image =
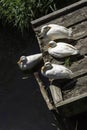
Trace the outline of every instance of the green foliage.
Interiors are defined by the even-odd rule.
[[[24,28],[28,28],[29,24],[30,21],[42,16],[47,14],[57,9],[56,8],[56,7],[53,1],[54,0],[0,0],[0,18],[5,20],[2,20],[9,23],[13,23],[13,25],[19,27],[21,30],[22,32]]]
[[[65,65],[65,66],[69,67],[67,66],[71,66],[71,64],[70,57],[66,58],[64,63]]]
[[[11,23],[15,26],[19,27],[21,30],[22,32],[24,28],[28,28],[29,24],[29,22],[40,17],[52,12],[53,11],[54,11],[67,5],[74,2],[79,1],[77,0],[0,0],[0,18],[3,19],[4,22],[7,23],[5,22]]]

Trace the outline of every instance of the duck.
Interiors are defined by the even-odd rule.
[[[36,54],[27,56],[21,56],[18,62],[16,63],[18,64],[20,69],[22,70],[26,70],[31,69],[37,65],[42,59],[42,53],[40,53]]]
[[[55,24],[48,24],[50,25],[46,25],[42,26],[41,31],[41,36],[44,38],[46,38],[50,40],[62,39],[66,38],[70,39],[72,35],[72,28],[69,28],[69,29],[63,26],[62,26]]]
[[[58,43],[54,41],[50,41],[48,44],[48,53],[52,56],[56,58],[63,58],[68,56],[75,55],[79,54],[79,50],[75,47],[67,43],[62,42],[58,42]]]
[[[44,66],[42,66],[41,70],[41,74],[46,77],[50,80],[61,79],[70,79],[70,76],[73,74],[71,70],[62,65],[54,64],[53,64],[49,62],[45,62]]]

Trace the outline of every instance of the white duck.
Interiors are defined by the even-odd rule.
[[[54,79],[52,80],[57,79],[61,79],[70,78],[71,74],[72,76],[72,71],[62,65],[52,64],[50,62],[46,62],[45,64],[41,69],[41,71],[42,75],[50,79],[50,80]]]
[[[32,68],[34,67],[41,61],[42,57],[42,53],[38,53],[40,54],[36,54],[28,56],[21,56],[19,61],[17,62],[21,70],[33,69]]]
[[[79,53],[79,50],[73,46],[69,44],[62,42],[55,43],[57,42],[54,41],[50,41],[48,44],[48,53],[56,58],[61,58],[72,55],[75,55]]]
[[[46,25],[41,28],[41,36],[44,38],[48,38],[50,40],[60,39],[65,38],[70,38],[72,35],[72,28],[69,28],[69,29],[65,27],[55,24],[48,24],[50,25]]]

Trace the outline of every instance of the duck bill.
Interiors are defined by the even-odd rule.
[[[17,63],[19,65],[21,63],[20,59]]]
[[[44,73],[45,67],[45,66],[44,65],[41,69]]]
[[[53,27],[48,26],[47,27],[47,31],[48,31]]]
[[[50,48],[51,47],[48,43],[48,48]]]

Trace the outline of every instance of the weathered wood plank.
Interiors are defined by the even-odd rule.
[[[83,38],[87,36],[87,32],[86,28],[87,24],[87,18],[86,20],[76,25],[72,26],[73,34],[73,39],[77,40],[78,41]]]
[[[35,28],[50,21],[54,19],[59,18],[59,17],[69,13],[77,9],[82,8],[82,7],[87,5],[87,0],[82,0],[80,1],[75,3],[62,9],[61,9],[50,14],[40,18],[31,22],[34,28]]]
[[[83,94],[78,96],[74,98],[63,101],[59,103],[58,103],[56,107],[58,107],[59,112],[61,112],[64,116],[69,117],[80,113],[84,111],[87,111],[87,93],[85,93]]]
[[[49,87],[51,92],[54,103],[55,104],[62,101],[63,100],[62,95],[61,88],[57,86],[53,85],[50,85]]]
[[[34,72],[35,79],[36,77],[37,82],[39,85],[40,90],[43,97],[49,109],[50,110],[54,109],[54,107],[50,99],[49,98],[47,91],[46,92],[45,87],[42,81],[39,76],[39,73],[37,71],[35,74]]]
[[[87,91],[86,93],[79,95],[75,97],[70,98],[64,101],[62,101],[56,104],[56,107],[59,107],[73,102],[83,98],[87,97]]]
[[[81,55],[87,55],[87,37],[80,39],[79,40],[76,45],[76,46],[79,50]],[[87,36],[87,33],[86,34]]]
[[[70,13],[64,15],[59,18],[54,19],[56,20],[52,20],[49,22],[45,24],[48,24],[53,23],[65,26],[66,27],[70,27],[83,21],[86,19],[87,19],[87,15],[86,17],[87,13],[87,7],[82,7],[84,8],[81,8],[72,12],[68,12]]]
[[[87,75],[85,76],[83,76],[81,77],[76,80],[73,80],[71,83],[67,83],[66,86],[65,84],[66,90],[62,91],[63,95],[63,99],[66,100],[70,98],[73,98],[79,95],[81,95],[85,93],[86,91],[87,93]],[[75,82],[75,86],[73,86],[73,82]],[[67,88],[68,88],[69,89],[67,89]]]
[[[83,7],[83,8],[76,10],[75,11],[63,16],[59,18],[54,19],[56,20],[52,20],[49,22],[45,24],[51,24],[51,23],[56,24],[57,24],[67,27],[72,27],[77,25],[78,27],[78,24],[82,23],[86,21],[87,21],[87,7]],[[36,28],[35,27],[35,31],[37,31],[41,29],[41,28],[44,24],[42,24],[42,25]]]
[[[77,58],[75,57],[77,61],[74,61],[74,59],[71,59],[71,62],[72,62],[70,68],[73,71],[73,73],[82,69],[87,69],[87,56],[84,56],[84,58],[79,58],[78,56]],[[83,56],[82,56],[83,57]],[[78,58],[79,58],[79,59]],[[73,60],[73,61],[72,60]]]
[[[72,76],[71,74],[71,79],[79,78],[85,75],[87,75],[87,69],[81,69],[81,70],[74,72]]]
[[[73,45],[79,49],[80,53],[81,54],[76,56],[70,57],[71,66],[66,66],[70,69],[71,69],[74,74],[71,80],[65,81],[61,81],[57,80],[57,83],[54,85],[53,83],[53,89],[52,86],[49,86],[49,87],[51,91],[53,99],[55,106],[67,116],[73,115],[83,111],[87,110],[87,105],[85,105],[85,104],[87,100],[87,60],[87,32],[86,28],[87,24],[87,0],[81,1],[76,3],[63,9],[53,13],[47,16],[41,18],[33,22],[34,27],[36,27],[35,30],[40,30],[41,26],[45,25],[43,24],[56,23],[62,25],[66,27],[72,27],[73,31],[73,40],[63,39],[60,41],[64,41]],[[47,40],[41,39],[37,40],[39,41],[41,51],[43,54],[43,58],[44,62],[49,61],[52,63],[61,64],[65,64],[67,58],[65,58],[62,60],[53,58],[53,57],[48,54],[47,49]],[[61,82],[63,82],[62,85],[61,84],[60,86]],[[63,96],[61,98],[60,95],[62,95]],[[56,87],[59,86],[58,88]],[[62,94],[61,93],[62,90]],[[63,97],[63,101],[62,99]],[[82,70],[84,71],[81,71]],[[78,108],[75,108],[76,107]]]

